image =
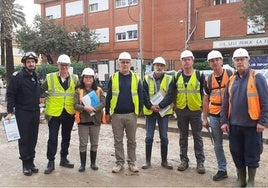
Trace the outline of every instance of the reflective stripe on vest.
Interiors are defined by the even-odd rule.
[[[110,107],[111,111],[111,116],[114,112],[114,110],[116,106],[118,97],[120,91],[119,84],[119,72],[116,72],[112,77],[112,95]],[[138,85],[139,79],[137,75],[132,72],[131,73],[132,77],[131,78],[131,89],[132,99],[134,106],[135,110],[135,114],[138,115],[139,113],[139,102],[138,89]]]
[[[156,92],[156,87],[157,87],[154,79],[149,77],[147,74],[145,77],[145,81],[147,82],[149,91],[149,94],[150,100],[151,98]],[[164,76],[160,84],[160,89],[161,89],[166,92],[168,91],[169,85],[170,84],[172,80],[172,76],[164,74]],[[149,115],[153,113],[153,111],[152,110],[147,108],[144,105],[143,109],[144,115]],[[173,114],[173,109],[171,108],[167,113],[167,115]]]
[[[46,100],[46,114],[48,115],[57,117],[61,115],[63,109],[64,107],[69,114],[74,114],[75,110],[74,109],[74,100],[75,86],[78,80],[78,79],[77,75],[71,75],[69,80],[70,84],[69,83],[69,88],[66,90],[62,87],[58,78],[58,73],[50,73],[52,74],[48,74],[46,78],[48,86],[48,96]]]
[[[209,109],[209,113],[212,114],[218,115],[220,113],[222,101],[223,100],[225,87],[229,79],[229,76],[226,70],[224,70],[223,76],[221,81],[221,85],[220,87],[215,77],[214,72],[211,76],[211,79],[206,78],[207,82],[207,86],[209,89],[211,91],[209,99],[210,100]],[[209,84],[212,87],[210,88],[209,88]],[[211,82],[210,84],[208,83]]]
[[[199,80],[198,80],[196,75],[196,71],[194,71],[190,78],[189,83],[188,81],[187,87],[185,87],[184,82],[183,76],[181,75],[179,76],[176,84],[177,86],[177,92],[176,103],[176,107],[180,109],[184,109],[187,105],[189,109],[193,111],[198,110],[200,110],[202,104],[201,103],[200,84]]]
[[[249,75],[247,86],[247,96],[248,108],[248,112],[252,120],[258,120],[260,117],[261,113],[259,97],[256,86],[255,81],[255,75],[258,73],[254,72],[256,71],[250,70]],[[231,108],[231,104],[232,96],[231,94],[233,83],[236,77],[236,75],[235,75],[231,77],[230,80],[228,88],[229,96],[229,110],[228,117],[230,117]]]

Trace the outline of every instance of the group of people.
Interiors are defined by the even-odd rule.
[[[234,51],[233,60],[236,71],[227,70],[223,69],[223,57],[219,51],[213,50],[207,55],[207,60],[213,72],[207,77],[200,71],[194,69],[194,54],[187,49],[181,53],[182,70],[177,72],[172,76],[165,73],[166,65],[164,58],[160,57],[155,58],[153,62],[153,71],[144,77],[143,82],[135,72],[131,71],[131,55],[127,52],[120,53],[118,60],[119,71],[111,76],[108,84],[106,98],[101,88],[97,84],[94,71],[90,68],[84,68],[80,80],[77,76],[68,72],[71,62],[70,57],[64,54],[60,55],[57,62],[59,71],[54,73],[47,74],[45,82],[41,84],[37,78],[35,67],[38,60],[34,52],[25,53],[21,60],[24,69],[13,74],[7,89],[7,110],[8,114],[4,119],[11,119],[12,114],[15,113],[21,137],[18,142],[20,157],[22,161],[23,173],[28,176],[38,172],[38,168],[34,165],[35,151],[38,135],[38,129],[40,113],[39,104],[45,102],[49,133],[47,145],[47,155],[48,163],[44,173],[49,175],[55,168],[55,158],[58,142],[58,134],[61,126],[61,154],[60,166],[68,168],[75,167],[67,158],[73,124],[75,120],[78,124],[80,162],[79,172],[85,171],[86,165],[88,138],[90,141],[90,166],[93,170],[97,170],[96,159],[101,121],[104,107],[106,122],[111,123],[113,133],[116,164],[112,172],[117,173],[124,169],[124,165],[127,161],[129,170],[136,173],[140,171],[136,164],[136,141],[137,117],[141,112],[145,115],[146,121],[145,152],[145,163],[141,169],[147,169],[151,167],[151,159],[155,128],[157,122],[161,143],[161,167],[168,169],[174,169],[167,161],[168,149],[168,126],[169,116],[175,112],[177,117],[177,123],[180,134],[179,144],[180,148],[180,163],[177,168],[178,171],[184,171],[189,167],[188,146],[189,124],[191,128],[194,142],[194,151],[196,159],[196,171],[202,175],[206,172],[204,164],[205,160],[201,131],[203,127],[207,128],[211,127],[218,172],[212,177],[215,182],[228,177],[226,160],[223,148],[223,132],[228,132],[230,151],[237,170],[237,186],[254,186],[256,170],[259,166],[260,157],[262,150],[262,133],[268,122],[268,88],[264,77],[249,68],[249,61],[250,57],[246,49],[239,48]],[[93,93],[97,96],[99,102],[95,105],[85,105],[83,100],[85,95]],[[127,139],[127,159],[125,159],[123,140],[125,131]],[[246,170],[248,166],[248,181]]]

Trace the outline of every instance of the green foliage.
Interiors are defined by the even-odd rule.
[[[263,22],[268,23],[268,5],[267,0],[243,0],[243,6],[242,11],[246,19],[248,18],[252,20],[257,24],[265,26]],[[260,16],[264,19],[259,19],[261,18],[258,16]]]
[[[6,68],[2,66],[0,66],[0,76],[1,74],[4,79],[6,76]]]
[[[50,20],[43,19],[39,17],[36,17],[33,26],[24,25],[21,29],[17,31],[16,36],[16,41],[21,49],[25,51],[34,51],[38,54],[42,54],[47,57],[49,63],[53,63],[51,56],[60,54],[64,53],[72,57],[78,62],[81,55],[89,54],[94,52],[99,45],[97,41],[97,35],[87,27],[83,25],[81,26],[73,32],[68,32],[66,26],[59,25]]]
[[[205,62],[195,62],[194,65],[194,69],[203,70],[210,70],[211,68],[209,66],[207,61],[203,61]]]

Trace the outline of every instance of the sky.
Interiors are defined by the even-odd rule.
[[[26,23],[29,25],[31,25],[33,21],[36,14],[39,14],[40,16],[40,5],[34,4],[34,0],[15,0],[15,3],[22,5],[24,7],[23,10],[24,14],[25,12]]]

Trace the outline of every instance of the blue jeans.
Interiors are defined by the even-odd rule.
[[[160,113],[153,113],[153,114],[146,116],[146,136],[145,141],[146,145],[152,145],[154,138],[154,133],[156,125],[156,120],[158,124],[160,138],[161,142],[161,146],[167,146],[168,144],[168,134],[167,136],[168,129],[168,116],[161,117],[159,114]]]
[[[212,129],[212,135],[214,142],[214,149],[218,165],[218,170],[221,171],[226,171],[226,165],[227,165],[225,156],[223,148],[223,133],[221,129],[220,121],[220,117],[213,116],[209,116],[211,131]]]

